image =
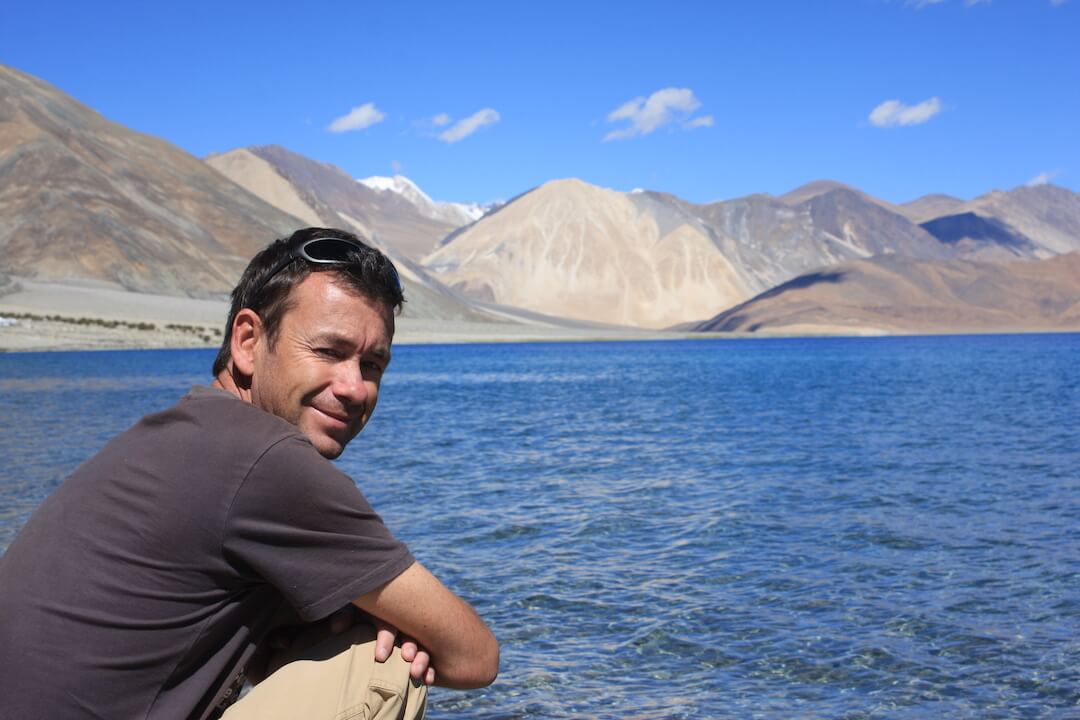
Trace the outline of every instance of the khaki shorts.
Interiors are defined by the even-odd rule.
[[[226,711],[221,720],[419,720],[425,716],[427,687],[409,677],[409,664],[401,658],[400,648],[395,647],[392,656],[381,664],[374,661],[374,630],[368,625],[360,624],[343,633],[327,637],[299,638],[295,644],[301,650],[291,651],[289,659]]]

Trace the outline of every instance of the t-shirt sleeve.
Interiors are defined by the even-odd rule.
[[[237,492],[230,509],[223,541],[224,556],[247,578],[273,585],[305,621],[315,621],[324,617],[362,595],[387,583],[415,562],[406,545],[395,539],[352,481],[299,437],[290,437],[276,443],[257,460]]]

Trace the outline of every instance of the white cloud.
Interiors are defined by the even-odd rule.
[[[432,118],[432,123],[437,127],[442,127],[449,124],[451,121],[451,116],[446,113],[440,113]]]
[[[1064,5],[1067,1],[1068,0],[1050,0],[1051,5],[1056,7]]]
[[[694,118],[685,123],[684,126],[687,130],[703,127],[714,127],[714,116],[708,115]]]
[[[941,100],[936,96],[912,106],[906,105],[900,101],[894,99],[883,102],[870,113],[869,120],[876,127],[886,127],[916,125],[926,122],[942,110]]]
[[[328,127],[329,132],[339,133],[364,129],[383,121],[386,117],[385,113],[378,110],[374,104],[370,102],[354,108],[347,114],[334,120]]]
[[[1060,174],[1060,171],[1046,171],[1039,174],[1034,177],[1027,182],[1025,186],[1034,187],[1047,184],[1054,178]]]
[[[485,108],[458,122],[448,129],[439,134],[439,139],[448,143],[458,142],[485,126],[497,123],[501,120],[499,113],[492,108]]]
[[[609,132],[602,140],[606,141],[623,139],[650,134],[659,128],[685,117],[685,125],[688,129],[712,125],[712,116],[691,119],[687,117],[702,105],[689,88],[665,88],[652,93],[648,98],[638,97],[628,101],[611,112],[606,119],[610,122],[629,121],[629,125]]]

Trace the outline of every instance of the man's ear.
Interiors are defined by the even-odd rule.
[[[255,355],[257,346],[264,336],[261,318],[253,310],[246,308],[239,311],[234,319],[232,330],[230,350],[234,368],[240,374],[248,379],[254,374]]]

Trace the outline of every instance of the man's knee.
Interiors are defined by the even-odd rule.
[[[342,633],[334,635],[313,629],[311,633],[301,633],[291,647],[271,661],[271,674],[224,714],[223,720],[283,720],[293,718],[339,720],[389,718],[404,720],[423,717],[426,704],[427,686],[410,679],[408,663],[401,658],[400,648],[395,647],[391,657],[382,663],[374,662],[375,633],[371,625],[359,624]]]

